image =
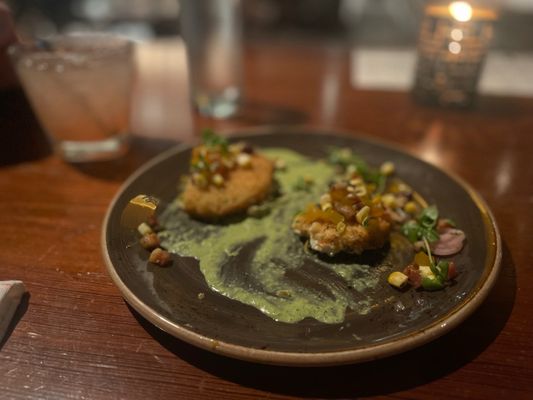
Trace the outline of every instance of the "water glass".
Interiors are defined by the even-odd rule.
[[[181,0],[181,26],[187,49],[192,102],[200,114],[216,118],[226,118],[236,113],[243,96],[242,39],[242,5],[240,0]]]

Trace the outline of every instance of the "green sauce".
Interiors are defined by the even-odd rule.
[[[281,195],[263,205],[269,212],[261,217],[249,217],[228,224],[208,224],[194,220],[181,210],[177,199],[167,208],[160,218],[165,230],[159,233],[162,246],[179,255],[193,257],[199,261],[199,266],[210,288],[230,298],[252,306],[277,321],[293,323],[309,317],[325,323],[341,323],[348,308],[359,314],[367,314],[372,306],[371,291],[379,282],[382,268],[349,262],[332,261],[307,252],[303,243],[291,229],[292,218],[308,204],[315,202],[325,190],[334,173],[333,167],[323,162],[310,159],[287,149],[265,149],[262,153],[268,157],[282,159],[286,164],[286,170],[276,171],[275,177],[279,185]],[[308,176],[314,181],[307,191],[295,189],[299,181]]]

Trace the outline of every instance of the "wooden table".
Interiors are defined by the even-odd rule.
[[[0,348],[0,399],[156,399],[160,398],[215,399],[299,398],[303,397],[350,398],[370,396],[381,398],[533,399],[533,170],[533,100],[513,98],[481,98],[474,111],[448,110],[415,105],[408,93],[360,90],[349,85],[349,52],[342,47],[294,45],[255,44],[246,51],[246,91],[249,104],[239,119],[223,122],[191,120],[187,106],[151,125],[137,115],[134,129],[138,134],[130,154],[122,160],[103,164],[72,166],[51,155],[41,131],[20,91],[11,89],[0,94],[0,279],[21,279],[30,293],[17,312],[16,323]],[[329,368],[303,369],[255,365],[221,357],[193,347],[159,331],[126,305],[106,272],[100,251],[100,231],[105,210],[122,181],[144,160],[181,139],[191,138],[191,123],[195,126],[209,125],[221,130],[243,125],[302,124],[357,131],[397,144],[419,157],[458,174],[480,192],[495,213],[503,239],[502,272],[492,292],[475,314],[453,331],[434,342],[398,356],[358,365]],[[171,67],[179,59],[161,47],[158,62],[146,62],[140,72],[140,97],[151,93],[163,108],[171,104],[185,104],[182,93],[168,88],[178,87],[184,78]]]

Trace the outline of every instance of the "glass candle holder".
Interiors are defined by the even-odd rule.
[[[448,106],[467,107],[474,103],[477,91],[477,86],[493,33],[493,23],[497,18],[496,11],[486,8],[478,8],[465,1],[457,1],[446,4],[430,4],[426,6],[424,18],[421,25],[418,44],[418,56],[414,88],[413,93],[416,100],[423,103]]]

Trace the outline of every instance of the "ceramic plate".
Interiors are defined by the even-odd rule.
[[[315,159],[324,158],[328,146],[350,147],[370,163],[377,165],[385,161],[394,161],[398,175],[431,203],[437,204],[442,215],[452,218],[467,233],[466,247],[454,258],[461,273],[456,284],[438,292],[398,291],[384,283],[376,287],[371,295],[376,306],[369,314],[361,315],[347,311],[345,321],[339,324],[325,324],[309,318],[294,324],[276,322],[252,307],[227,298],[209,289],[195,259],[174,256],[172,267],[162,268],[147,264],[148,253],[137,244],[138,232],[120,225],[122,211],[130,199],[139,194],[152,194],[165,202],[170,202],[177,194],[177,182],[188,170],[190,147],[181,147],[170,150],[147,163],[127,180],[111,204],[103,228],[103,252],[109,273],[128,303],[152,323],[175,337],[207,350],[236,358],[263,363],[302,366],[353,363],[379,358],[405,351],[434,339],[455,327],[476,309],[488,294],[497,276],[501,255],[500,238],[494,219],[484,202],[469,186],[457,178],[396,148],[366,138],[302,129],[279,129],[239,137],[259,147],[286,147]],[[205,293],[201,300],[197,293]]]

